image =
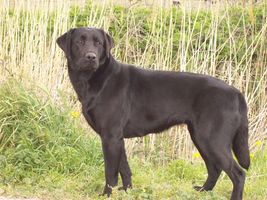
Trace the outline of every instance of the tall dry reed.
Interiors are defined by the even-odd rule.
[[[126,18],[126,31],[117,27],[116,32],[120,33],[124,31],[123,37],[116,41],[116,47],[112,50],[115,57],[124,62],[130,62],[137,65],[153,69],[183,71],[187,71],[212,75],[221,79],[241,90],[247,99],[249,110],[249,119],[250,147],[252,151],[260,150],[267,139],[267,97],[266,93],[267,81],[267,48],[266,44],[267,28],[266,15],[259,31],[253,32],[247,28],[250,23],[257,23],[254,18],[251,22],[246,21],[247,7],[243,8],[238,23],[243,29],[231,25],[231,9],[226,3],[224,9],[213,6],[204,19],[202,24],[198,23],[198,18],[203,16],[203,8],[181,7],[182,17],[177,17],[177,13],[172,9],[155,6],[151,8],[151,19],[142,19],[150,22],[149,35],[144,42],[144,47],[141,52],[138,42],[132,44],[132,40],[138,41],[143,40],[141,21],[136,20],[137,16],[134,7],[129,7]],[[76,16],[72,22],[69,17],[71,9],[71,1],[41,1],[36,5],[32,5],[30,1],[16,1],[15,5],[10,5],[8,0],[2,0],[0,15],[0,83],[10,78],[20,79],[22,84],[28,85],[29,80],[44,88],[50,93],[52,98],[60,104],[59,97],[63,94],[67,97],[67,101],[75,110],[79,110],[79,104],[69,82],[66,67],[66,60],[55,42],[58,36],[76,24]],[[167,130],[164,134],[150,135],[143,138],[127,140],[127,147],[129,155],[137,155],[143,158],[149,158],[164,163],[167,159],[180,157],[190,160],[196,151],[185,126],[179,126]],[[98,5],[93,4],[85,23],[89,26],[103,27],[106,31],[110,28],[112,20],[116,20],[114,7],[109,4]],[[229,34],[224,42],[218,43],[221,31],[220,26],[223,20],[227,20],[226,30]],[[243,37],[242,56],[239,55],[240,47],[237,42],[237,35]],[[180,24],[180,36],[176,38],[175,25],[178,20]],[[226,46],[229,47],[229,55],[225,57],[219,57]],[[252,41],[248,42],[248,32],[253,33]],[[54,21],[48,21],[49,15],[54,15]],[[205,22],[210,23],[209,28],[205,29]],[[169,12],[171,17],[166,17],[165,12]],[[53,27],[49,36],[46,32]],[[162,24],[159,29],[158,23]],[[178,50],[173,51],[174,47]],[[24,13],[22,21],[22,13]],[[86,127],[86,123],[82,121]]]

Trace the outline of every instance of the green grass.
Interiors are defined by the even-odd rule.
[[[86,134],[84,129],[80,125],[79,119],[75,115],[71,115],[72,110],[67,106],[55,104],[51,99],[41,100],[43,95],[49,96],[44,90],[31,84],[26,87],[22,87],[19,81],[9,81],[0,87],[0,157],[0,188],[4,190],[6,195],[24,196],[29,197],[34,196],[43,199],[106,199],[98,196],[102,191],[104,184],[104,169],[100,143],[98,138]],[[184,160],[172,160],[163,164],[146,159],[141,159],[134,155],[129,161],[133,172],[133,189],[126,193],[115,188],[111,199],[201,199],[228,199],[232,188],[231,183],[227,176],[222,175],[214,191],[200,193],[193,190],[193,185],[201,185],[206,179],[206,169],[200,158],[195,158],[192,163]],[[248,173],[245,191],[245,199],[264,199],[267,195],[267,155],[265,151],[255,153],[252,159],[252,166]]]
[[[42,184],[49,176],[49,180],[64,178],[56,176],[59,174],[66,176],[84,173],[85,176],[88,169],[97,167],[103,164],[102,154],[99,145],[99,141],[86,134],[81,128],[78,121],[71,116],[71,110],[61,105],[55,105],[49,98],[41,100],[41,95],[49,96],[45,91],[40,88],[30,85],[31,89],[25,90],[18,81],[12,81],[1,86],[0,91],[0,182],[6,186],[19,184],[26,185]]]

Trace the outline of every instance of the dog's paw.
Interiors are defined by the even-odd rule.
[[[107,184],[108,185],[105,185],[104,189],[102,194],[99,194],[99,196],[103,196],[107,195],[107,198],[108,196],[109,198],[112,193],[112,187],[111,186]]]
[[[132,189],[132,185],[130,183],[129,185],[123,186],[118,188],[118,190],[125,190],[123,191],[127,192],[127,189]]]
[[[201,191],[206,191],[204,187],[202,186],[193,186],[193,187],[196,191],[203,192]]]

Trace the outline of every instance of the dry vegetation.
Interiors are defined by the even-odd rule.
[[[264,23],[260,24],[260,30],[253,32],[253,23],[257,23],[252,17],[250,22],[244,19],[248,8],[242,9],[241,19],[230,19],[230,7],[226,5],[224,13],[215,8],[210,11],[210,18],[206,18],[209,24],[208,32],[204,31],[205,24],[198,24],[197,19],[202,11],[197,9],[193,11],[181,8],[182,15],[179,40],[177,41],[174,34],[175,27],[171,25],[177,19],[174,13],[167,17],[163,15],[165,8],[157,7],[152,7],[152,17],[150,21],[151,25],[149,30],[150,36],[146,37],[142,52],[138,45],[132,44],[131,40],[142,40],[139,23],[136,19],[135,7],[129,9],[127,19],[127,30],[115,29],[118,33],[125,32],[121,38],[115,38],[116,44],[113,54],[121,61],[155,69],[167,70],[186,71],[208,74],[222,79],[241,90],[246,97],[249,106],[250,136],[250,147],[253,152],[262,148],[266,141],[267,131],[266,127],[267,103],[266,87],[267,83],[267,68],[266,37],[267,31],[266,14]],[[26,85],[31,82],[47,90],[53,100],[60,104],[60,94],[66,96],[68,104],[72,106],[74,111],[79,111],[78,103],[68,80],[65,58],[55,43],[56,38],[71,27],[76,26],[76,20],[70,21],[69,17],[71,9],[70,2],[56,1],[56,6],[46,1],[41,1],[39,6],[31,7],[31,1],[19,1],[11,6],[12,12],[8,0],[2,0],[0,15],[0,79],[2,83],[8,79],[12,78],[20,80],[21,84]],[[136,154],[142,157],[149,155],[153,158],[160,157],[160,161],[164,162],[166,158],[174,158],[181,157],[191,159],[195,151],[185,126],[169,129],[165,134],[151,135],[141,139],[134,139],[126,141],[129,154]],[[106,4],[100,7],[93,4],[85,23],[89,26],[103,27],[107,31],[110,27],[112,20],[119,20],[114,18],[114,8]],[[228,22],[227,30],[229,34],[224,43],[217,43],[220,33],[220,23],[223,19]],[[229,57],[218,57],[226,45],[229,49]],[[242,58],[239,53],[240,48],[236,37],[243,37]],[[243,29],[232,26],[231,20],[237,20]],[[163,24],[171,24],[158,29],[155,25],[159,22]],[[52,22],[54,28],[51,33],[47,35],[47,31],[51,26]],[[247,41],[246,35],[253,34],[252,41]],[[52,13],[55,19],[51,22],[47,19]],[[22,22],[21,14],[27,10]],[[177,49],[174,56],[173,48]],[[194,12],[194,18],[190,12]],[[198,31],[196,37],[196,27]],[[172,12],[171,8],[168,12]]]

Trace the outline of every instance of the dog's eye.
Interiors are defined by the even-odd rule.
[[[98,45],[102,45],[102,43],[100,41],[96,40],[95,43],[95,45],[100,46]]]
[[[77,39],[76,44],[81,45],[82,45],[84,44],[84,40],[78,40]]]

